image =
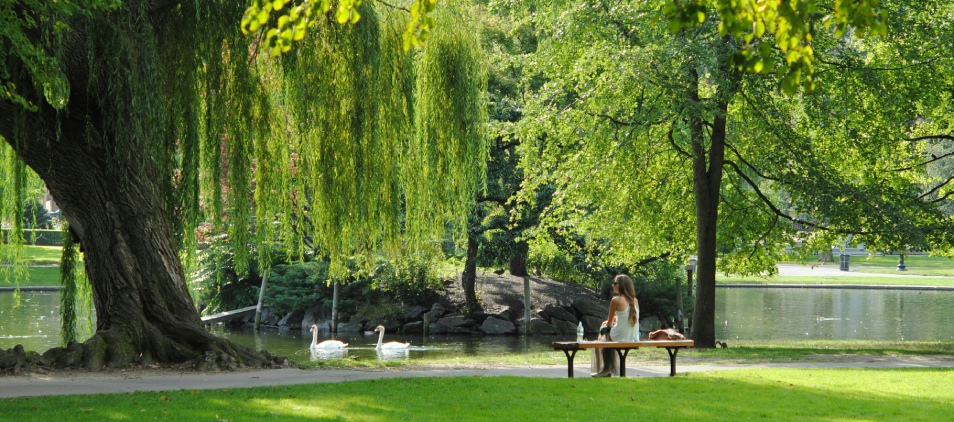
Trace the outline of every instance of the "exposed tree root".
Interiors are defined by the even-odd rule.
[[[127,368],[145,366],[157,366],[151,357],[152,353],[141,352],[131,353],[134,349],[129,342],[125,344],[111,340],[109,335],[97,335],[83,343],[71,343],[65,347],[52,348],[41,355],[32,351],[26,352],[21,344],[7,350],[0,350],[0,374],[9,375],[17,375],[31,372],[53,370],[83,370],[96,371],[111,368]],[[294,366],[286,357],[274,355],[266,351],[259,352],[224,339],[212,337],[204,349],[194,350],[187,359],[172,361],[163,360],[161,365],[170,368],[203,372],[252,368],[281,368]]]

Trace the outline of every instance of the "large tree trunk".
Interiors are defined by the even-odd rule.
[[[691,335],[695,342],[696,347],[711,348],[715,346],[715,287],[718,211],[723,171],[726,134],[726,117],[728,98],[717,101],[717,115],[714,116],[708,152],[702,142],[704,135],[702,117],[693,116],[690,123],[692,143],[696,225],[698,258],[696,271],[697,279],[697,294],[695,302]],[[695,103],[699,101],[698,88],[690,90],[690,97]],[[693,71],[694,87],[698,87],[698,75]]]
[[[60,119],[63,138],[55,142],[49,127],[42,124],[52,111],[45,107],[31,121],[29,138],[14,141],[10,133],[4,135],[20,156],[45,182],[79,239],[85,256],[86,270],[93,289],[97,323],[96,334],[82,346],[51,350],[44,355],[45,363],[55,367],[82,367],[93,369],[159,362],[178,363],[193,361],[200,368],[281,364],[282,360],[216,337],[205,330],[190,296],[169,220],[163,212],[159,190],[159,179],[144,151],[136,152],[121,164],[107,163],[106,152],[100,143],[91,141],[97,137],[83,137],[93,116],[70,107],[69,118]]]
[[[86,86],[90,79],[85,37],[75,34],[64,44],[68,52],[61,63],[71,86],[70,103],[58,113],[34,92],[21,88],[23,95],[40,106],[37,112],[28,112],[8,101],[0,100],[0,133],[23,160],[44,180],[78,238],[85,256],[86,271],[92,287],[97,323],[95,335],[81,345],[53,349],[45,353],[41,362],[54,367],[81,367],[91,369],[153,363],[192,363],[201,369],[288,364],[286,360],[220,339],[205,330],[191,299],[176,247],[171,221],[164,211],[160,190],[163,176],[158,173],[146,148],[129,148],[112,155],[107,146],[119,138],[105,122],[104,114],[110,109],[136,110],[148,106],[108,91],[109,86]],[[127,102],[126,107],[103,107],[108,102]],[[17,84],[21,87],[32,86],[28,78]],[[118,116],[130,119],[129,124],[138,123],[132,116]]]
[[[468,235],[468,243],[464,268],[461,277],[461,286],[464,292],[465,300],[465,312],[468,317],[472,316],[474,312],[480,308],[476,294],[476,262],[479,245],[474,235]]]

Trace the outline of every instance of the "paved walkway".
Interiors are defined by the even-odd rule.
[[[472,376],[481,377],[508,376],[551,378],[566,378],[566,366],[546,366],[542,367],[505,367],[494,369],[394,369],[388,370],[326,369],[314,370],[284,369],[211,373],[187,373],[177,374],[136,371],[14,376],[0,377],[0,398],[57,395],[114,393],[125,393],[129,392],[235,388],[341,382],[380,379],[400,378]],[[901,359],[866,362],[814,362],[747,364],[680,364],[677,369],[679,374],[705,371],[766,368],[954,368],[954,360],[914,357]],[[656,366],[628,366],[627,370],[629,377],[667,377],[670,369],[667,364]],[[582,364],[575,365],[574,376],[583,379],[589,378],[589,366]]]

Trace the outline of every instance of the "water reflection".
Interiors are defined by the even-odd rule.
[[[716,290],[716,338],[720,340],[800,340],[805,339],[954,341],[954,292],[893,290],[802,289],[754,288],[738,289],[720,288]],[[60,344],[59,292],[22,292],[21,308],[14,308],[13,294],[0,291],[0,349],[7,349],[22,343],[26,349],[41,352]],[[551,351],[550,342],[571,340],[574,336],[426,336],[388,333],[388,339],[411,343],[399,356],[381,355],[382,359],[416,359]],[[220,326],[214,326],[212,332],[252,348],[302,360],[311,358],[310,346],[312,338],[309,332],[267,331],[257,333],[252,330],[228,331]],[[330,350],[350,359],[379,359],[376,349],[377,335],[340,334],[336,339],[349,343],[348,349],[340,351]],[[334,359],[330,356],[318,353],[315,359]],[[319,341],[333,338],[321,334]]]
[[[310,351],[310,361],[324,361],[336,359],[343,359],[348,357],[348,348],[331,349],[311,348]]]
[[[716,288],[716,338],[721,339],[762,340],[802,340],[806,339],[947,341],[954,340],[954,301],[954,292],[939,291],[818,289],[751,288]]]
[[[402,349],[376,349],[376,353],[378,361],[388,361],[409,360],[410,356],[410,351],[407,347]]]

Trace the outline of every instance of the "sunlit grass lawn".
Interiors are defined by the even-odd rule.
[[[954,369],[754,369],[684,374],[670,378],[582,378],[570,379],[495,377],[413,378],[244,389],[175,391],[119,394],[0,399],[0,420],[30,421],[72,420],[77,421],[150,420],[190,421],[252,421],[265,420],[288,421],[325,420],[362,421],[475,421],[604,420],[613,415],[633,420],[899,420],[944,420],[950,417],[950,403],[954,402]]]
[[[27,267],[27,271],[29,275],[29,279],[19,281],[20,286],[60,286],[60,267]],[[0,280],[0,286],[12,286],[14,283],[8,283],[1,279]]]
[[[62,253],[62,248],[58,246],[42,246],[26,245],[24,253],[23,265],[27,265],[28,279],[20,279],[17,284],[21,286],[57,286],[60,284],[59,263]],[[11,286],[15,284],[11,281],[7,282],[2,278],[0,278],[0,286]]]
[[[856,272],[879,274],[898,274],[932,276],[943,276],[954,277],[954,261],[951,257],[939,256],[915,255],[905,257],[906,271],[902,272],[897,270],[899,255],[871,255],[867,256],[853,255],[849,263],[851,269]],[[835,262],[820,263],[816,260],[805,260],[797,263],[817,266],[822,265],[835,268],[839,268],[838,256],[834,256]]]
[[[914,285],[937,286],[954,286],[954,277],[887,277],[875,275],[870,276],[776,276],[771,278],[748,276],[731,276],[717,275],[717,284],[853,284],[876,285]]]

